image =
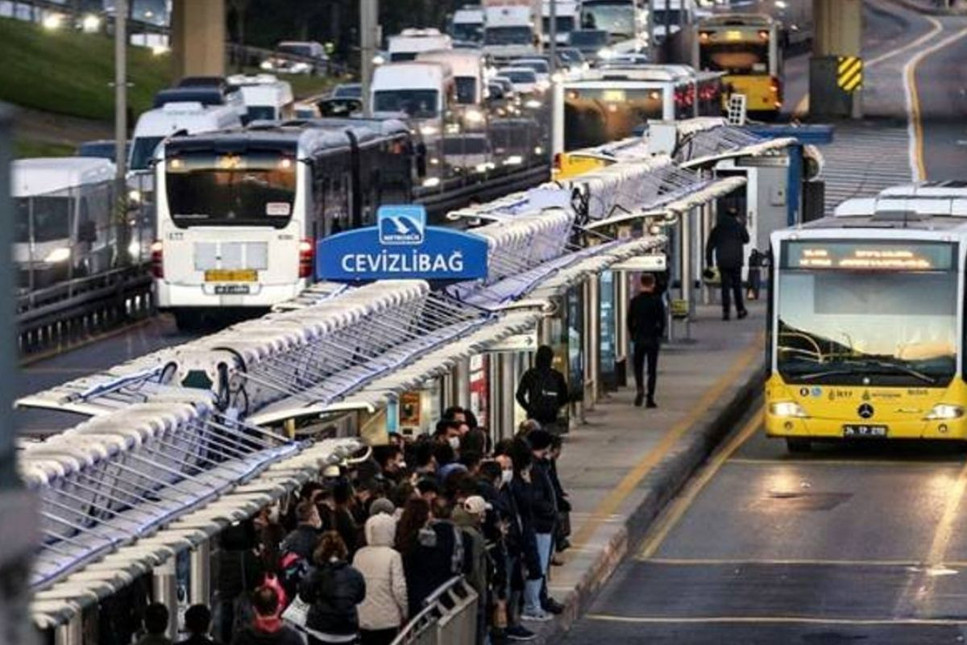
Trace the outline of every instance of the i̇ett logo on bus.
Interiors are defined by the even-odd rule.
[[[379,243],[386,245],[418,245],[423,244],[425,238],[426,216],[425,210],[422,206],[406,205],[398,206],[383,206],[379,208],[377,215],[379,234]]]

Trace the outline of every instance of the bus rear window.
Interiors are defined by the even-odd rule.
[[[180,228],[211,226],[251,226],[284,228],[292,217],[296,187],[296,160],[277,151],[248,151],[238,154],[217,154],[210,152],[192,152],[170,157],[166,160],[166,177],[169,212],[173,223]]]
[[[712,43],[701,46],[701,57],[700,64],[702,69],[710,71],[719,71],[732,74],[753,75],[767,75],[769,71],[769,49],[768,44],[745,42],[741,43]]]
[[[564,149],[567,151],[599,145],[631,136],[637,127],[644,125],[650,119],[661,119],[663,115],[663,95],[661,89],[625,89],[615,88],[593,88],[565,89],[565,134]]]

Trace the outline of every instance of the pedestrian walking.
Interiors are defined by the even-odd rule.
[[[627,317],[627,327],[633,343],[633,368],[636,385],[636,396],[633,404],[639,408],[646,396],[643,382],[645,361],[647,358],[647,408],[657,408],[654,398],[657,378],[657,365],[661,340],[664,335],[666,319],[664,303],[656,288],[656,279],[653,274],[643,273],[640,279],[641,288],[639,293],[633,298],[629,306]]]
[[[357,605],[365,599],[366,585],[362,574],[348,563],[348,549],[337,531],[323,533],[313,556],[316,567],[300,586],[299,597],[309,605],[305,627],[310,630],[309,645],[328,645],[357,642],[359,635],[359,625]]]
[[[568,404],[568,389],[566,380],[562,373],[552,367],[554,355],[551,347],[542,344],[536,351],[534,367],[527,370],[521,378],[516,394],[516,400],[525,409],[528,419],[533,419],[540,423],[541,427],[551,432],[560,432],[564,430],[558,422],[560,410]]]
[[[742,270],[744,262],[744,245],[750,241],[749,233],[739,217],[738,210],[734,207],[729,207],[726,213],[720,216],[717,223],[710,233],[706,246],[706,265],[709,271],[712,266],[718,266],[721,280],[721,293],[723,312],[723,320],[730,320],[731,299],[734,299],[737,318],[742,319],[748,315],[743,301],[742,282]]]

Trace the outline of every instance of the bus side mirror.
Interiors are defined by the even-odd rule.
[[[85,220],[79,223],[78,236],[78,241],[84,243],[93,243],[97,241],[97,231],[95,222],[92,220]]]

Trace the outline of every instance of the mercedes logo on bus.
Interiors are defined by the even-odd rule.
[[[865,419],[869,419],[873,417],[874,413],[874,409],[872,405],[868,403],[862,403],[858,408],[857,412],[860,418]]]

